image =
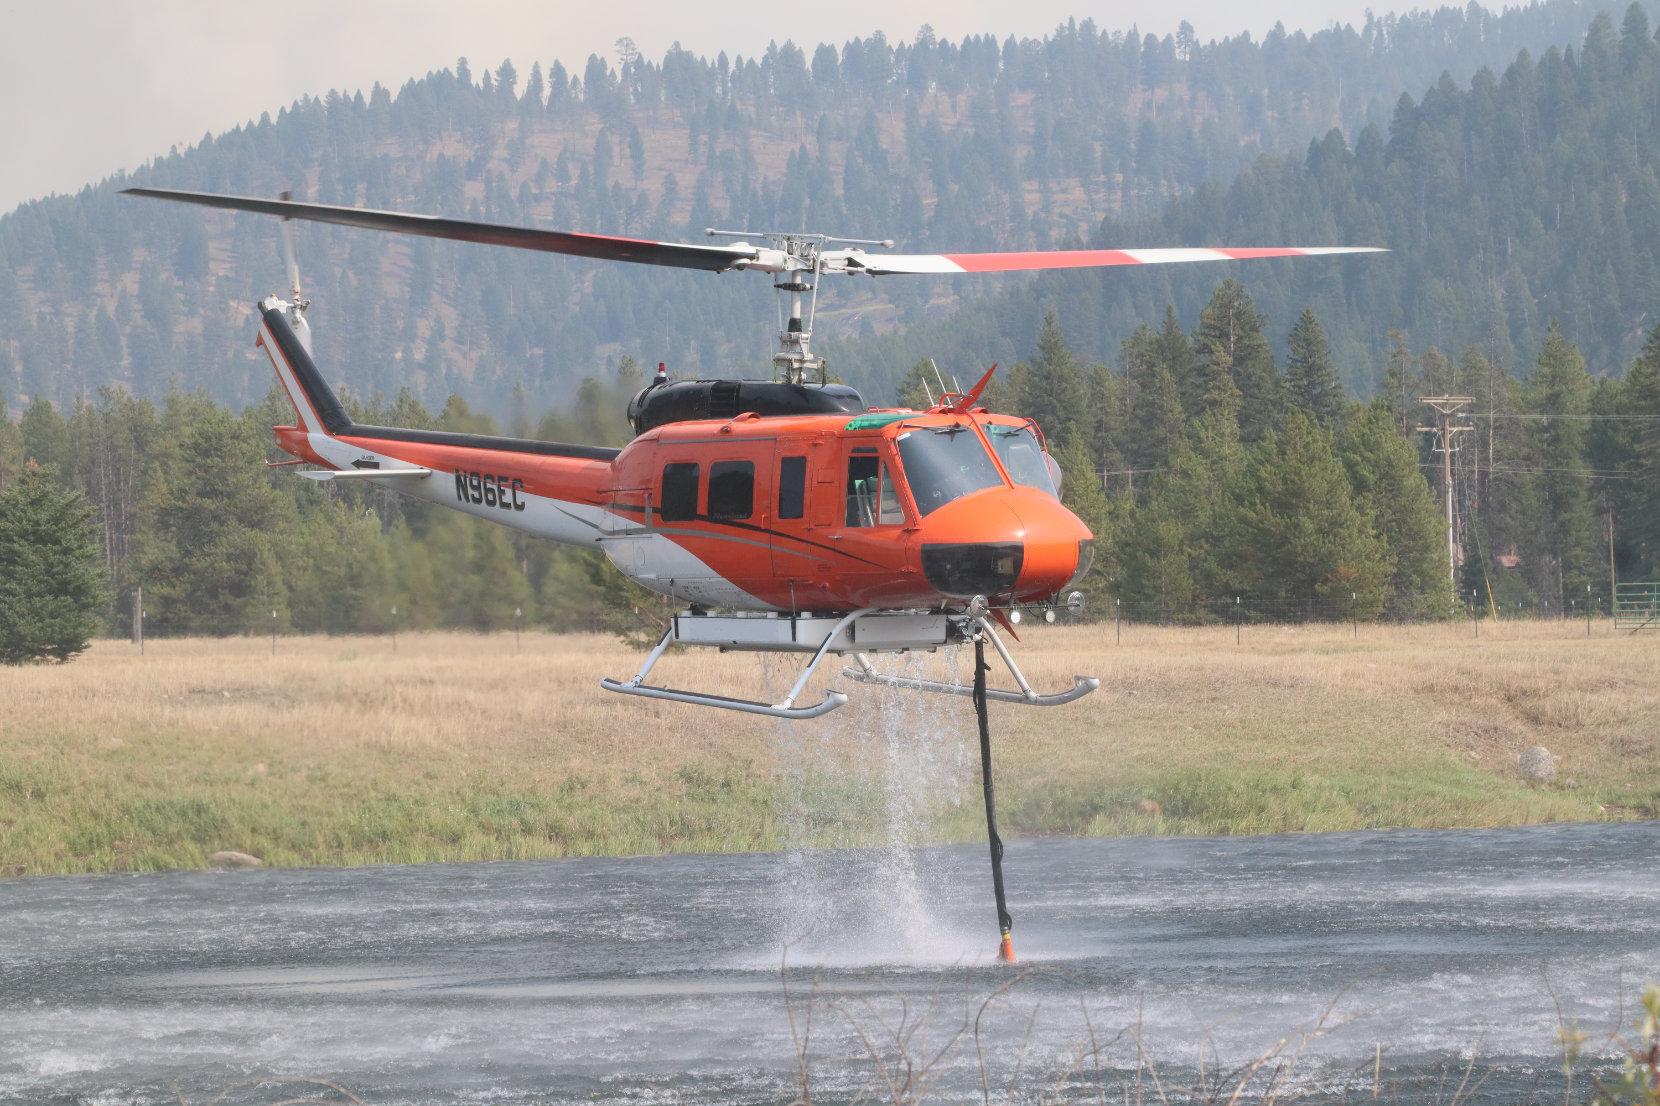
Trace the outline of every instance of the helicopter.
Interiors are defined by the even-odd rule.
[[[1094,535],[1061,501],[1061,473],[1035,420],[990,411],[981,401],[996,365],[967,390],[941,388],[924,410],[867,407],[855,389],[830,381],[826,361],[810,349],[818,286],[825,275],[941,275],[1385,252],[1376,247],[1159,248],[893,255],[893,242],[806,234],[707,230],[720,244],[674,243],[484,223],[315,203],[133,187],[125,193],[282,218],[290,289],[261,301],[258,339],[295,411],[295,424],[273,427],[276,445],[313,481],[366,481],[553,540],[601,550],[628,579],[685,603],[632,678],[600,682],[610,692],[787,719],[816,718],[848,703],[847,693],[832,688],[817,703],[799,704],[813,674],[828,655],[852,657],[841,674],[851,681],[973,698],[979,730],[981,769],[1002,962],[1015,961],[996,822],[987,703],[1061,706],[1099,689],[1098,677],[1078,675],[1070,688],[1041,694],[1028,682],[995,626],[1013,632],[1024,607],[1053,622],[1060,607],[1080,609],[1083,595],[1070,589],[1089,571]],[[783,309],[772,380],[668,380],[664,365],[628,405],[634,437],[623,449],[362,424],[352,420],[312,359],[309,325],[287,222],[293,219],[639,264],[770,275]],[[809,658],[786,695],[772,702],[647,683],[656,662],[675,644],[731,651],[798,653]],[[972,642],[975,656],[973,685],[888,674],[870,663],[871,655],[926,651]],[[987,642],[1007,667],[1015,689],[987,687]]]
[[[281,218],[291,288],[261,301],[258,339],[297,415],[294,425],[273,427],[276,445],[313,481],[354,480],[389,488],[552,540],[601,550],[621,573],[646,588],[685,603],[632,678],[602,680],[607,691],[789,719],[819,717],[849,701],[839,689],[808,705],[798,703],[815,671],[828,655],[850,656],[845,678],[945,694],[971,694],[964,685],[878,673],[868,657],[988,640],[1008,668],[1016,688],[985,690],[991,700],[1042,707],[1069,703],[1099,688],[1096,677],[1076,676],[1072,687],[1044,695],[1031,687],[995,626],[1012,631],[1025,607],[1053,622],[1058,609],[1082,604],[1074,585],[1089,569],[1094,535],[1060,500],[1060,471],[1033,419],[991,412],[979,401],[997,366],[964,391],[945,387],[926,410],[867,407],[857,390],[829,380],[826,360],[811,351],[818,285],[826,275],[947,275],[1386,252],[1368,246],[1111,249],[895,255],[892,241],[811,234],[707,230],[711,244],[662,242],[277,199],[134,187],[124,193]],[[285,224],[292,219],[619,262],[770,276],[784,308],[771,380],[668,380],[664,367],[628,404],[634,437],[623,449],[359,424],[350,418],[311,357],[307,309]],[[675,644],[738,651],[800,653],[810,658],[788,693],[775,703],[655,685],[646,680],[666,649]]]

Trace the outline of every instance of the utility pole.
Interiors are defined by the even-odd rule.
[[[1436,424],[1432,426],[1418,426],[1418,432],[1436,434],[1435,451],[1441,454],[1449,575],[1456,589],[1457,581],[1457,559],[1452,471],[1452,454],[1456,449],[1455,440],[1457,435],[1472,429],[1472,424],[1452,421],[1455,413],[1474,402],[1472,396],[1420,396],[1419,401],[1437,412]]]
[[[1606,512],[1606,519],[1610,593],[1610,614],[1612,618],[1614,607],[1614,598],[1617,588],[1617,578],[1615,560],[1615,546],[1614,513],[1610,504]]]

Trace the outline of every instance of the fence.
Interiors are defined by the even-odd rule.
[[[1660,630],[1660,583],[1621,583],[1615,585],[1614,604],[1614,619],[1616,629],[1634,631],[1644,629]]]
[[[1253,625],[1335,623],[1398,624],[1439,621],[1449,617],[1492,619],[1565,619],[1608,618],[1609,605],[1598,596],[1569,597],[1560,609],[1546,603],[1488,599],[1487,595],[1461,597],[1458,607],[1449,611],[1375,612],[1348,598],[1317,598],[1255,597],[1244,594],[1178,606],[1134,603],[1108,598],[1085,610],[1085,619],[1174,626],[1191,625]]]

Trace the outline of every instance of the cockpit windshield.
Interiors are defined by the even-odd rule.
[[[968,422],[939,427],[913,427],[900,434],[897,440],[904,471],[919,513],[923,516],[956,499],[975,491],[1002,484],[1002,480],[980,437]]]
[[[1033,487],[1053,495],[1057,492],[1048,461],[1036,435],[1030,426],[1011,426],[1004,424],[989,423],[984,426],[993,447],[1012,480],[1017,484]]]

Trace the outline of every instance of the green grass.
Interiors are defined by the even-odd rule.
[[[216,850],[248,851],[273,865],[354,864],[752,850],[791,844],[850,845],[882,841],[895,793],[922,809],[909,827],[925,841],[979,840],[984,834],[971,710],[965,701],[899,697],[901,749],[953,752],[949,768],[920,769],[885,746],[871,693],[817,723],[779,723],[603,694],[598,675],[628,671],[634,654],[605,638],[528,636],[519,654],[509,638],[432,635],[402,637],[396,657],[376,639],[285,641],[274,660],[265,641],[154,641],[142,658],[123,643],[103,643],[71,665],[0,670],[0,874],[196,869]],[[1053,711],[993,706],[1000,818],[1006,835],[1241,834],[1393,827],[1476,827],[1660,815],[1660,639],[1567,634],[1556,622],[1490,627],[1477,647],[1456,627],[1366,628],[1358,643],[1345,630],[1253,631],[1236,647],[1231,631],[1130,629],[1121,648],[1087,628],[1029,633],[1021,659],[1039,684],[1063,686],[1074,671],[1101,674],[1101,693]],[[675,682],[759,695],[754,660],[691,653],[664,661]],[[1546,744],[1562,761],[1558,781],[1532,784],[1518,775],[1516,755],[1528,745]]]

